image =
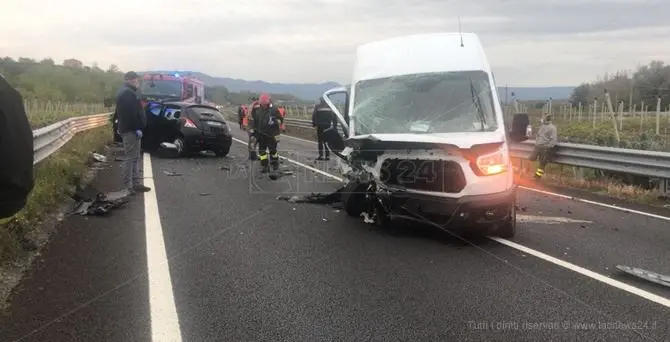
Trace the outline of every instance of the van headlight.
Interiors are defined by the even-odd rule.
[[[500,174],[506,172],[509,168],[509,151],[505,148],[501,148],[493,152],[477,156],[475,161],[476,171],[479,175],[488,176]]]

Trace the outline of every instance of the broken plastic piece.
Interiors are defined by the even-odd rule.
[[[76,214],[84,216],[99,216],[108,214],[111,210],[119,207],[128,202],[127,198],[131,193],[127,190],[107,193],[99,193],[93,198],[85,198],[78,194],[75,194],[74,198],[79,200],[74,205],[73,210],[68,214]]]
[[[107,162],[107,157],[103,155],[93,152],[91,155],[93,160],[99,162]]]
[[[289,196],[281,195],[276,198],[279,200],[284,200],[288,201],[292,203],[302,203],[325,204],[331,204],[340,202],[340,194],[338,190],[336,192],[324,194],[325,193],[310,193],[309,195],[301,196]]]
[[[165,170],[163,171],[165,175],[170,176],[181,176],[181,174],[173,171],[169,171]]]
[[[668,287],[670,287],[670,276],[668,276],[656,273],[639,268],[632,267],[621,265],[617,265],[616,268],[620,270],[629,274],[648,281]]]

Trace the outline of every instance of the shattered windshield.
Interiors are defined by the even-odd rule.
[[[150,96],[171,96],[175,97],[177,96],[181,96],[182,92],[182,85],[180,81],[176,80],[153,80],[153,83],[149,80],[143,80],[141,86],[141,91],[143,95]]]
[[[353,113],[355,119],[354,128],[356,135],[380,133],[443,133],[489,131],[495,131],[498,126],[495,115],[494,104],[488,74],[482,71],[455,71],[404,75],[385,78],[359,81],[355,86]]]

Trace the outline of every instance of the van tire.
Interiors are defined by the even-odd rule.
[[[515,236],[516,232],[516,206],[513,202],[510,209],[510,214],[508,218],[503,222],[499,224],[495,232],[495,236],[502,238],[511,238]]]

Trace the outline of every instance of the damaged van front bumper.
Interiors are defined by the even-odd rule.
[[[503,192],[489,194],[465,196],[454,198],[430,195],[402,190],[387,189],[380,187],[376,190],[374,195],[380,203],[385,215],[392,220],[399,219],[431,224],[450,229],[455,228],[471,229],[476,228],[486,228],[510,220],[516,200],[516,185]]]

